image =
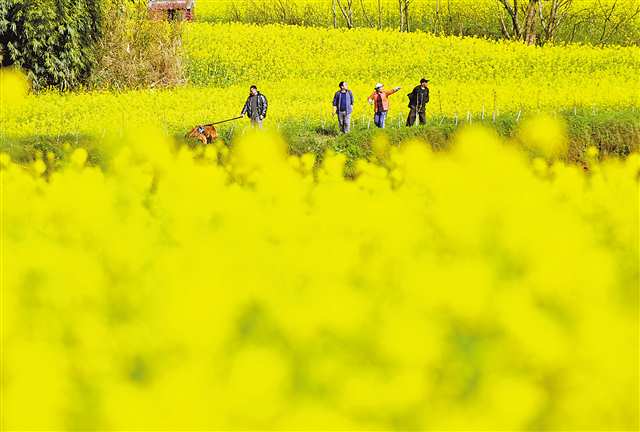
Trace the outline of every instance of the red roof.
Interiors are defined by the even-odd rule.
[[[156,10],[182,9],[193,9],[193,0],[151,0],[148,5],[149,9]]]

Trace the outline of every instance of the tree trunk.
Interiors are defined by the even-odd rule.
[[[336,0],[332,0],[332,12],[333,24],[333,28],[336,29],[337,27],[337,23],[336,4]]]
[[[526,11],[525,18],[524,35],[524,40],[526,44],[531,45],[535,43],[536,39],[536,12],[539,0],[529,0]]]
[[[349,28],[353,28],[353,15],[352,0],[348,0],[348,14]]]
[[[403,0],[404,11],[405,21],[405,30],[410,33],[410,14],[409,12],[410,0]]]
[[[569,12],[572,6],[573,0],[527,0],[526,8],[519,6],[517,0],[497,0],[503,7],[511,19],[512,22],[511,35],[501,15],[500,20],[501,30],[505,38],[509,38],[521,40],[530,45],[535,44],[542,45],[548,41],[552,40],[560,23],[562,22]],[[524,15],[520,20],[518,16],[519,11],[523,11]],[[548,5],[547,9],[543,6]]]
[[[405,31],[406,32],[410,31],[410,21],[409,10],[410,0],[398,0],[398,4],[400,21],[400,30],[401,32]]]

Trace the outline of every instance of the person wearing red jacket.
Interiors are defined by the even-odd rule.
[[[384,90],[383,84],[377,83],[375,87],[375,90],[368,99],[369,103],[374,105],[374,122],[377,127],[381,128],[385,127],[386,118],[389,107],[389,102],[388,97],[398,91],[402,87],[396,87],[391,90]]]

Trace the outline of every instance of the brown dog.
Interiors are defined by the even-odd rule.
[[[218,134],[216,128],[212,125],[206,125],[202,126],[196,126],[189,132],[187,136],[191,138],[195,138],[199,140],[204,144],[206,144],[214,141],[218,138]]]

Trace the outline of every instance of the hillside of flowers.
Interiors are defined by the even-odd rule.
[[[366,29],[348,31],[273,25],[260,27],[238,24],[210,24],[193,22],[184,25],[184,64],[189,84],[183,87],[114,92],[100,91],[66,93],[50,92],[29,95],[21,106],[2,105],[1,113],[0,148],[11,153],[26,142],[44,141],[57,149],[68,142],[74,145],[86,137],[100,137],[151,122],[158,124],[169,134],[181,137],[195,125],[231,118],[238,115],[247,96],[249,86],[255,84],[267,95],[270,104],[267,124],[276,129],[295,124],[294,136],[325,129],[333,124],[331,100],[339,81],[347,81],[355,96],[353,119],[354,129],[372,129],[372,108],[366,101],[377,81],[390,87],[399,86],[403,89],[391,98],[389,128],[403,127],[407,111],[407,94],[422,76],[429,77],[432,100],[427,109],[428,123],[436,128],[455,127],[462,123],[485,122],[498,129],[504,121],[515,122],[545,112],[566,116],[581,115],[574,123],[588,127],[586,137],[597,135],[633,150],[640,139],[640,77],[640,47],[549,46],[528,47],[516,42],[493,42],[474,38],[438,37],[422,33],[404,34]],[[221,124],[220,130],[229,136],[244,129],[246,122]],[[624,130],[608,133],[602,130],[600,115],[605,115],[605,127],[611,127],[608,118],[623,124]],[[338,45],[349,55],[336,64],[335,49]],[[379,61],[376,52],[384,53]]]

